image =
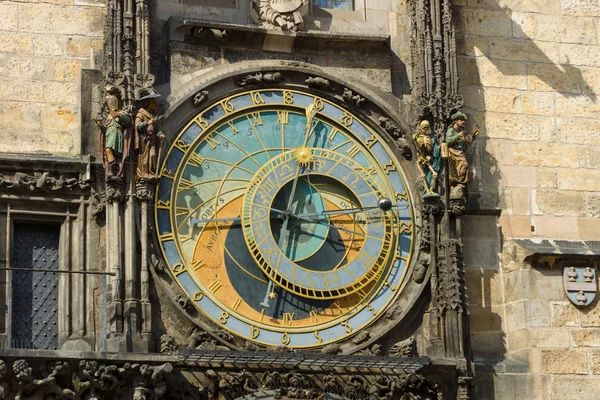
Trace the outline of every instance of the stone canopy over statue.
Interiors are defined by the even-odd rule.
[[[295,31],[303,29],[303,16],[308,13],[308,0],[260,0],[259,7],[259,14],[261,21],[263,21],[268,28],[277,28],[289,31]]]

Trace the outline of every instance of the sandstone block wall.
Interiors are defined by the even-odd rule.
[[[597,399],[600,386],[600,306],[597,302],[584,309],[577,309],[565,296],[562,280],[562,269],[537,269],[525,263],[523,251],[511,240],[515,238],[541,238],[575,240],[600,240],[600,7],[600,2],[592,0],[454,0],[459,42],[461,87],[472,126],[480,124],[482,133],[473,148],[474,166],[470,194],[471,209],[501,209],[500,216],[467,216],[465,224],[466,279],[470,298],[473,348],[481,366],[478,377],[480,399]]]
[[[81,68],[92,68],[94,61],[103,45],[103,33],[105,17],[105,5],[103,0],[45,0],[7,1],[0,1],[0,152],[66,155],[79,155],[81,151],[80,93],[81,89]]]

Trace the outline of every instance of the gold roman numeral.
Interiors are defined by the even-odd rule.
[[[291,313],[285,312],[283,314],[283,325],[288,327],[292,325],[292,323],[295,313]]]
[[[200,269],[206,265],[202,259],[198,259],[200,260],[193,261],[191,265],[193,270],[196,271]]]
[[[318,315],[318,311],[316,310],[312,310],[309,312],[313,324],[317,324],[319,319]]]
[[[161,241],[161,242],[174,240],[174,235],[171,231],[171,233],[167,233],[165,234],[159,235],[159,241]]]
[[[235,126],[233,122],[234,121],[228,121],[227,123],[229,126],[231,130],[233,135],[235,135],[239,133],[239,131]]]
[[[346,152],[352,157],[355,157],[359,152],[360,151],[359,147],[355,144]]]
[[[210,135],[206,137],[206,142],[214,151],[220,144],[220,142],[219,142]]]
[[[205,159],[196,153],[192,153],[190,156],[188,163],[193,166],[198,167],[199,167],[204,163]]]
[[[241,304],[242,299],[238,297],[234,303],[232,307],[233,310],[237,311],[239,308]]]
[[[372,167],[366,168],[363,170],[363,174],[364,173],[367,175],[374,175],[376,174],[376,170],[374,166],[370,166]]]
[[[213,294],[217,292],[222,286],[222,284],[218,279],[214,279],[208,287],[208,288]]]
[[[278,123],[281,124],[288,124],[289,122],[289,112],[287,111],[277,111],[278,115]]]
[[[262,118],[260,113],[259,112],[255,112],[247,115],[247,117],[250,123],[253,127],[260,126],[264,125],[263,124]]]
[[[336,129],[332,129],[332,130],[328,136],[329,137],[327,137],[329,141],[333,141],[338,132]]]
[[[179,187],[178,185],[177,191],[178,193],[189,189],[193,187],[194,186],[194,182],[191,181],[183,178],[179,180]]]

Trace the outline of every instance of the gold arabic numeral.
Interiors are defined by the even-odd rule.
[[[180,263],[179,263],[172,266],[171,269],[172,272],[176,277],[182,273],[186,270],[184,265]]]
[[[170,201],[166,201],[160,200],[156,203],[156,207],[159,209],[168,210],[170,210]]]
[[[252,325],[251,324],[250,331],[251,329],[250,337],[251,339],[255,339],[260,335],[260,331],[259,327]]]
[[[205,294],[201,291],[198,291],[193,294],[192,299],[194,301],[199,301],[203,299],[204,295]]]
[[[214,151],[220,144],[220,142],[215,139],[214,138],[212,135],[210,135],[206,137],[206,142]]]
[[[241,304],[242,300],[242,299],[238,297],[235,301],[232,307],[233,310],[236,311],[238,310]]]
[[[180,139],[175,142],[175,147],[184,153],[185,153],[190,146],[191,145],[187,143],[181,139]]]
[[[283,332],[281,340],[282,344],[287,346],[290,342],[291,340],[288,333],[287,332]]]
[[[318,111],[321,111],[324,107],[324,103],[322,99],[320,98],[315,98],[313,104],[314,104],[314,108]]]
[[[392,292],[394,292],[398,289],[395,287],[391,286],[391,285],[389,281],[386,281],[383,286],[385,287],[385,286],[389,287]]]
[[[317,344],[321,344],[323,341],[323,340],[319,335],[319,331],[315,331],[314,334],[315,338],[318,340]]]
[[[310,313],[310,317],[312,321],[313,324],[318,324],[319,319],[318,312],[317,310],[312,310],[308,313]]]
[[[178,185],[177,192],[179,193],[186,190],[190,189],[194,186],[194,182],[191,181],[183,178],[181,178]]]
[[[202,259],[200,259],[192,262],[191,264],[193,271],[196,271],[200,269],[206,265]]]
[[[349,114],[346,112],[343,113],[345,114],[341,117],[339,122],[343,125],[343,126],[348,127],[353,124],[353,117]]]
[[[222,106],[225,111],[226,114],[232,113],[234,110],[234,105],[228,100],[223,100],[221,103]]]
[[[227,123],[229,126],[231,130],[233,135],[235,135],[239,133],[239,131],[234,124],[233,121],[227,121]]]
[[[213,294],[217,292],[222,286],[222,282],[217,279],[214,279],[208,287],[208,288]]]
[[[395,193],[395,199],[398,201],[406,201],[408,200],[408,196],[406,191],[402,193],[398,192]]]
[[[159,241],[163,242],[166,241],[170,241],[174,240],[174,235],[171,231],[171,233],[167,233],[165,234],[159,235]]]
[[[205,159],[196,153],[192,153],[190,156],[189,160],[189,164],[196,167],[199,167],[204,163]]]
[[[412,234],[413,230],[412,223],[408,223],[402,222],[399,228],[399,234]]]
[[[384,165],[384,169],[386,174],[388,175],[392,172],[397,170],[395,165],[393,163],[391,159],[389,163]]]
[[[278,117],[278,123],[283,125],[284,124],[288,124],[289,122],[289,112],[287,111],[277,111]]]
[[[370,148],[375,144],[377,143],[377,140],[373,134],[372,136],[365,141],[366,145]]]
[[[260,113],[258,112],[249,113],[247,117],[250,123],[253,127],[260,126],[264,125],[263,124],[262,118]]]
[[[258,105],[265,104],[265,102],[264,100],[259,92],[254,92],[254,91],[250,93],[253,105]]]
[[[283,315],[283,325],[288,327],[291,326],[294,318],[295,313],[284,312]]]
[[[289,91],[284,91],[284,103],[287,104],[293,104],[294,102],[293,92]]]
[[[347,152],[350,157],[354,157],[358,154],[360,150],[358,146],[355,143]]]
[[[194,121],[202,130],[206,129],[209,125],[209,123],[200,116],[199,116],[195,118]]]
[[[227,312],[223,311],[221,314],[221,315],[218,320],[220,324],[226,324],[229,317],[229,314]]]
[[[374,166],[371,166],[367,168],[364,168],[363,173],[367,175],[374,175],[376,174],[376,170]]]
[[[344,320],[346,321],[341,322],[341,327],[342,325],[347,333],[351,333],[353,330],[352,326],[348,323],[348,320]]]

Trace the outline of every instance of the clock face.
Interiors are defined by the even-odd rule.
[[[195,117],[174,140],[162,167],[155,208],[160,245],[172,275],[202,313],[216,324],[246,339],[267,345],[300,348],[320,346],[344,339],[373,323],[398,296],[410,258],[414,239],[412,202],[400,165],[389,147],[367,123],[340,106],[314,95],[294,90],[274,89],[239,93],[212,105]],[[391,198],[392,209],[385,211],[377,205]]]

